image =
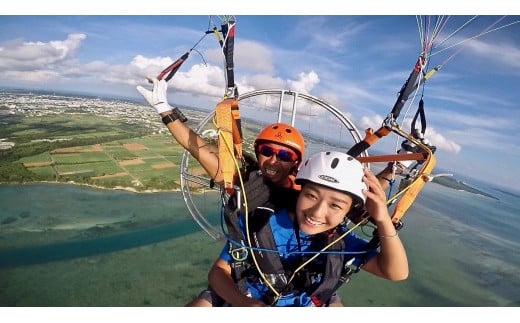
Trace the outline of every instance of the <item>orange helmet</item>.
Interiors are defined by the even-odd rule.
[[[290,125],[283,123],[274,123],[267,126],[259,133],[254,142],[254,147],[255,153],[258,157],[258,148],[260,144],[270,142],[282,145],[292,149],[297,153],[298,157],[298,164],[302,159],[304,154],[305,148],[304,143],[304,139],[301,133],[295,128]]]

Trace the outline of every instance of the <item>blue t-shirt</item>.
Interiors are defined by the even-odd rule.
[[[273,214],[269,219],[269,221],[278,253],[283,264],[293,268],[301,261],[300,254],[307,252],[309,257],[324,246],[313,250],[310,249],[313,236],[308,235],[299,230],[299,237],[296,235],[292,221],[286,209],[284,209]],[[363,259],[367,260],[376,254],[377,250],[366,251],[367,240],[363,239],[351,232],[344,237],[346,250],[341,251],[346,254],[345,260],[349,260],[353,256],[359,255],[353,262],[354,265],[359,265]],[[310,301],[307,295],[288,295],[283,302],[278,301],[277,306],[308,306]],[[253,283],[247,282],[248,291],[254,299],[261,299],[268,291],[268,287],[262,283]],[[225,244],[219,258],[229,263],[233,261],[229,253],[229,245]],[[239,224],[245,236],[245,228],[244,217],[239,217]]]

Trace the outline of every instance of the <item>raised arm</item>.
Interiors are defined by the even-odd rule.
[[[151,106],[155,108],[162,118],[173,137],[177,142],[191,153],[198,161],[210,177],[214,179],[216,183],[221,183],[223,179],[221,170],[219,167],[218,157],[211,151],[204,140],[191,129],[185,125],[182,121],[178,119],[172,108],[168,103],[167,98],[167,83],[164,79],[159,81],[157,78],[148,78],[153,84],[153,91],[148,90],[140,86],[136,87],[137,91],[144,97]]]
[[[363,269],[371,273],[380,277],[395,281],[407,279],[409,271],[406,252],[387,210],[385,193],[378,180],[374,174],[366,167],[364,181],[370,189],[364,191],[367,198],[366,206],[367,210],[377,227],[377,231],[380,241],[380,250],[378,254],[370,259],[364,266]]]

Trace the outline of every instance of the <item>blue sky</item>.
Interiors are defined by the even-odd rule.
[[[395,102],[397,93],[410,73],[420,52],[419,32],[415,15],[401,14],[352,15],[339,11],[340,15],[309,15],[312,11],[301,15],[256,15],[248,14],[236,15],[237,27],[235,55],[236,82],[241,93],[257,89],[284,88],[302,91],[321,98],[350,115],[361,130],[369,127],[377,129]],[[19,9],[0,16],[0,87],[16,87],[36,89],[63,90],[106,96],[140,98],[134,85],[145,84],[145,76],[154,75],[195,45],[208,27],[209,18],[207,14],[173,15],[139,15],[139,11],[125,11],[132,16],[112,15],[111,11],[86,12],[93,15],[85,16],[73,11],[58,11],[58,15],[44,15]],[[429,68],[443,63],[441,70],[427,82],[424,96],[428,128],[426,135],[437,148],[438,167],[493,183],[500,186],[515,188],[520,181],[520,154],[514,135],[519,132],[520,114],[520,22],[440,52],[431,57]],[[196,48],[203,56],[193,52],[170,83],[170,101],[187,105],[204,104],[214,105],[222,97],[224,80],[221,55],[214,37],[208,34]],[[453,44],[481,33],[499,19],[500,15],[479,16],[450,39]],[[474,15],[457,15],[450,17],[438,38],[439,42],[470,20]],[[509,15],[498,22],[494,28],[520,20],[520,15]],[[210,16],[216,24],[220,24],[219,16]],[[444,43],[437,51],[448,46]]]

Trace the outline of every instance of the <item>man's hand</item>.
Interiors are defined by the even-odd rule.
[[[150,105],[156,109],[159,114],[173,110],[172,107],[168,104],[167,99],[167,83],[164,79],[159,81],[156,77],[147,79],[153,84],[153,91],[148,90],[141,86],[136,87],[137,91],[145,98]]]

